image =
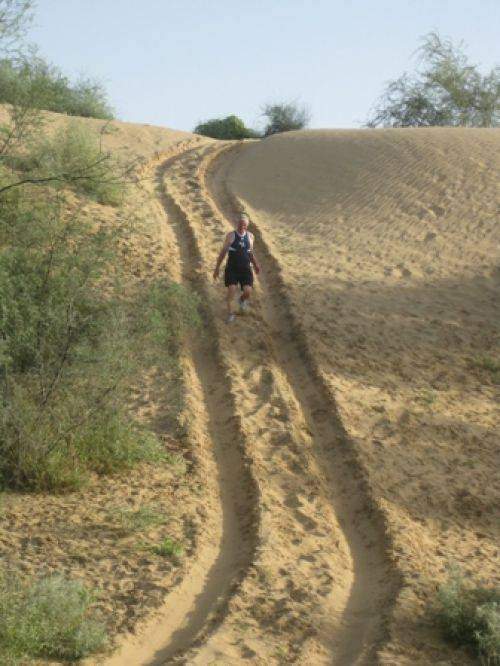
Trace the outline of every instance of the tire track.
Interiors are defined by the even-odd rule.
[[[177,240],[182,280],[203,298],[204,332],[191,336],[188,344],[193,364],[192,382],[199,385],[199,401],[206,406],[205,426],[215,446],[223,516],[216,563],[201,562],[183,600],[183,622],[174,627],[164,614],[163,643],[153,660],[127,663],[187,663],[197,666],[213,663],[284,663],[353,665],[372,664],[386,636],[386,625],[398,584],[387,554],[389,544],[381,514],[371,500],[368,485],[334,408],[335,404],[310,353],[303,333],[288,300],[278,264],[256,228],[256,246],[264,271],[254,307],[254,327],[248,328],[249,319],[228,328],[222,321],[223,308],[220,291],[209,286],[210,270],[228,227],[227,218],[238,204],[227,189],[226,179],[237,152],[219,145],[192,149],[165,162],[158,170],[158,192]]]
[[[217,559],[206,576],[203,590],[192,596],[192,605],[184,626],[171,635],[168,645],[158,653],[154,663],[170,663],[185,662],[183,652],[203,642],[224,618],[230,596],[234,594],[254,559],[258,540],[259,510],[259,492],[251,471],[251,462],[245,453],[245,436],[235,415],[237,411],[226,372],[223,366],[212,314],[206,306],[206,295],[201,274],[201,259],[183,212],[168,190],[165,176],[176,161],[192,157],[196,163],[201,149],[194,148],[168,160],[159,167],[157,181],[159,195],[170,225],[174,230],[178,245],[182,282],[201,298],[202,332],[194,331],[187,344],[192,359],[193,369],[198,379],[207,415],[207,426],[219,475],[220,507],[222,514],[222,532]]]
[[[207,307],[201,274],[200,259],[183,212],[166,188],[166,176],[179,160],[194,160],[197,164],[200,154],[209,149],[205,146],[184,145],[156,168],[156,191],[177,240],[178,262],[173,273],[180,276],[182,283],[201,297],[202,331],[194,330],[188,337],[181,358],[184,378],[186,428],[188,435],[210,460],[204,463],[205,472],[212,475],[207,481],[207,513],[206,533],[201,535],[199,546],[188,571],[168,595],[162,608],[140,627],[137,636],[129,635],[123,638],[114,654],[108,659],[87,663],[104,663],[108,666],[159,666],[163,664],[186,663],[188,651],[203,643],[222,621],[227,613],[229,601],[239,587],[254,559],[259,537],[259,493],[245,449],[245,437],[236,414],[237,410],[221,360],[211,312]]]
[[[312,434],[318,462],[326,474],[328,482],[327,493],[341,526],[350,552],[352,571],[352,581],[338,626],[333,657],[335,664],[374,664],[378,650],[387,639],[388,621],[401,582],[389,558],[390,547],[389,538],[383,516],[371,498],[369,488],[361,467],[339,417],[333,398],[309,350],[305,334],[293,313],[279,265],[266,243],[261,231],[253,223],[252,230],[255,235],[256,252],[262,266],[260,306],[264,322],[268,328],[267,343],[271,354],[276,358],[300,405],[307,425]],[[237,158],[238,149],[218,154],[217,159],[204,166],[206,188],[209,192],[216,208],[227,220],[241,207],[228,190],[227,181],[233,160]]]

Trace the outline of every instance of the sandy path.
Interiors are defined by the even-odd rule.
[[[177,589],[167,599],[163,609],[133,643],[128,641],[108,665],[182,663],[197,665],[250,663],[263,665],[284,663],[353,665],[372,664],[386,637],[386,625],[399,584],[387,555],[388,545],[384,522],[370,498],[364,478],[336,412],[335,405],[303,342],[304,336],[288,302],[279,266],[256,228],[256,253],[263,267],[251,313],[226,326],[221,286],[212,284],[211,274],[235,204],[226,187],[227,174],[241,147],[219,145],[193,148],[165,162],[158,171],[158,192],[176,239],[179,278],[202,297],[204,330],[194,332],[187,345],[185,381],[191,406],[193,437],[205,438],[204,447],[213,449],[213,478],[207,478],[218,497],[210,506],[206,540],[201,542],[199,556]]]
[[[308,351],[300,324],[295,318],[287,297],[278,261],[273,257],[259,229],[254,227],[255,249],[262,266],[260,285],[261,294],[258,305],[267,332],[266,341],[270,355],[276,359],[292,392],[300,406],[303,419],[312,436],[315,457],[324,473],[323,491],[329,500],[342,531],[349,555],[350,562],[343,574],[349,585],[347,594],[337,595],[338,626],[333,648],[334,664],[372,663],[377,649],[384,637],[384,615],[391,609],[398,586],[398,581],[394,574],[386,553],[388,545],[383,519],[373,504],[348,441],[331,396]],[[238,154],[234,149],[222,154],[208,175],[207,186],[218,210],[230,221],[239,205],[227,190],[227,177]]]
[[[257,489],[240,443],[243,438],[235,414],[234,399],[227,387],[217,348],[217,336],[213,333],[210,313],[202,306],[203,334],[197,331],[187,340],[183,368],[188,436],[197,442],[197,448],[212,456],[212,461],[205,460],[208,516],[204,537],[200,541],[198,552],[188,571],[168,596],[162,608],[133,635],[125,637],[114,654],[103,662],[106,666],[147,665],[184,662],[183,653],[187,648],[201,643],[207,633],[214,630],[226,612],[229,597],[234,592],[254,557],[258,525],[258,506]],[[179,158],[174,156],[163,163],[157,170],[157,191],[177,241],[177,264],[170,272],[200,296],[204,296],[199,280],[199,263],[180,209],[163,185],[164,175]],[[197,159],[198,153],[192,148],[182,153],[183,159]]]
[[[239,320],[233,328],[223,324],[220,287],[210,286],[210,274],[223,237],[230,227],[231,203],[223,184],[237,152],[224,154],[211,170],[210,157],[221,149],[207,150],[208,158],[196,159],[194,154],[179,157],[165,178],[166,191],[178,210],[178,241],[184,252],[184,264],[202,268],[200,289],[208,310],[216,314],[207,333],[216,337],[227,386],[236,397],[234,413],[242,425],[247,453],[251,456],[262,500],[261,537],[254,566],[238,591],[233,594],[226,617],[203,646],[190,652],[188,662],[193,664],[245,662],[264,663],[290,662],[352,664],[372,663],[385,634],[385,620],[397,587],[385,550],[387,545],[383,523],[370,501],[362,476],[350,449],[329,394],[311,364],[285,300],[278,266],[258,235],[257,240],[263,271],[252,318]]]

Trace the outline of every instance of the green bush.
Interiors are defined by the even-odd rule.
[[[87,78],[81,78],[74,85],[58,69],[36,55],[16,61],[5,58],[0,61],[0,103],[5,103],[25,106],[77,116],[112,119],[114,115],[103,87],[100,83]]]
[[[483,663],[493,666],[500,664],[500,590],[487,588],[475,588],[465,583],[458,571],[453,570],[447,582],[439,588],[438,596],[437,620],[446,638],[455,643],[470,648],[482,659]]]
[[[220,119],[212,119],[197,125],[194,130],[194,133],[217,139],[235,140],[249,138],[258,138],[259,134],[255,131],[246,127],[241,119],[234,115]]]
[[[140,460],[168,460],[157,438],[136,424],[128,412],[130,386],[139,369],[161,355],[167,361],[170,346],[186,327],[196,322],[196,303],[180,286],[163,281],[134,292],[125,291],[121,265],[120,242],[126,227],[99,227],[76,216],[64,218],[57,202],[26,200],[13,194],[0,213],[0,482],[5,486],[23,489],[61,490],[78,487],[87,481],[90,472],[111,473],[130,467]]]
[[[11,575],[0,577],[0,655],[2,664],[22,664],[28,657],[72,661],[77,660],[103,647],[106,642],[106,632],[104,626],[92,617],[91,608],[94,597],[81,583],[67,580],[60,577],[42,579],[30,584],[21,582]]]
[[[294,102],[289,102],[285,103],[275,103],[265,105],[262,113],[267,119],[267,124],[264,133],[266,137],[274,134],[283,132],[303,129],[308,125],[310,118],[309,112],[305,106],[300,106]]]
[[[72,121],[57,131],[53,137],[37,138],[21,151],[4,159],[10,166],[23,174],[22,179],[27,180],[31,179],[39,181],[47,179],[47,184],[60,187],[70,185],[77,191],[93,198],[102,204],[119,205],[123,201],[126,190],[123,169],[109,153],[102,151],[98,136],[93,133],[79,121]]]

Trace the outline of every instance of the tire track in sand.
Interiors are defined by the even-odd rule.
[[[245,450],[245,438],[236,414],[234,401],[220,356],[211,313],[202,302],[201,309],[203,330],[191,331],[181,358],[186,404],[187,432],[197,449],[205,454],[204,470],[207,475],[206,511],[207,517],[204,534],[200,535],[197,551],[185,575],[168,595],[164,604],[139,630],[138,634],[124,637],[115,653],[103,662],[108,666],[157,666],[161,664],[186,663],[186,651],[202,643],[217,627],[225,616],[230,598],[237,590],[255,557],[259,526],[259,494]],[[182,212],[165,187],[165,176],[179,160],[199,160],[207,146],[186,149],[163,162],[156,170],[156,188],[177,242],[178,265],[171,272],[204,300],[203,284],[200,278],[200,262]]]
[[[278,265],[256,229],[257,251],[264,269],[251,316],[240,318],[231,326],[224,325],[221,287],[210,285],[210,275],[235,204],[226,187],[226,178],[236,153],[219,144],[186,152],[161,167],[162,201],[177,238],[183,281],[193,287],[204,301],[205,332],[196,334],[189,342],[196,370],[192,380],[200,382],[201,399],[206,405],[208,428],[218,450],[218,466],[230,473],[221,475],[221,494],[228,516],[219,554],[226,566],[198,577],[198,584],[208,578],[199,595],[189,591],[182,630],[172,634],[170,618],[164,615],[165,648],[157,652],[154,661],[138,663],[240,664],[365,665],[375,663],[378,649],[386,637],[386,624],[398,583],[386,554],[388,543],[382,517],[373,504],[361,470],[335,410],[335,405],[307,349],[305,338],[287,299]],[[249,523],[244,510],[258,511],[261,525],[257,536],[255,516]],[[247,482],[247,501],[239,499],[241,481]],[[233,469],[238,478],[230,478]]]
[[[254,559],[258,539],[259,509],[259,495],[251,469],[251,462],[245,453],[245,436],[236,414],[235,400],[222,362],[211,311],[206,306],[206,297],[201,270],[201,260],[181,208],[169,192],[165,176],[176,162],[188,160],[197,164],[200,156],[207,148],[201,147],[186,151],[162,164],[158,170],[158,192],[169,223],[174,231],[177,242],[182,283],[201,297],[202,331],[193,331],[188,343],[194,373],[201,389],[199,398],[203,400],[206,412],[206,423],[217,469],[222,519],[222,527],[216,560],[203,579],[203,589],[190,594],[192,604],[183,626],[170,636],[167,645],[157,653],[154,664],[185,662],[184,651],[203,642],[224,618],[230,596],[234,594]]]
[[[340,620],[336,628],[336,640],[332,652],[333,664],[369,664],[375,661],[378,650],[387,638],[388,621],[401,583],[389,557],[390,543],[383,516],[372,500],[366,480],[337,412],[333,398],[308,348],[304,332],[295,317],[287,295],[279,264],[267,246],[261,230],[253,225],[255,248],[263,269],[260,281],[261,296],[258,303],[267,331],[266,344],[282,370],[301,408],[304,420],[312,435],[317,461],[325,473],[327,484],[325,489],[341,527],[351,560],[345,572],[345,578],[351,582],[347,597],[342,600],[343,608],[338,608]],[[240,147],[236,150],[224,151],[209,165],[205,180],[205,186],[220,214],[228,220],[242,206],[228,190],[227,182],[232,163],[237,157]]]

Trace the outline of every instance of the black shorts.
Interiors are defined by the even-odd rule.
[[[226,266],[224,276],[224,281],[226,288],[227,286],[240,284],[242,291],[244,286],[253,286],[253,273],[251,267],[247,268],[239,269]]]

